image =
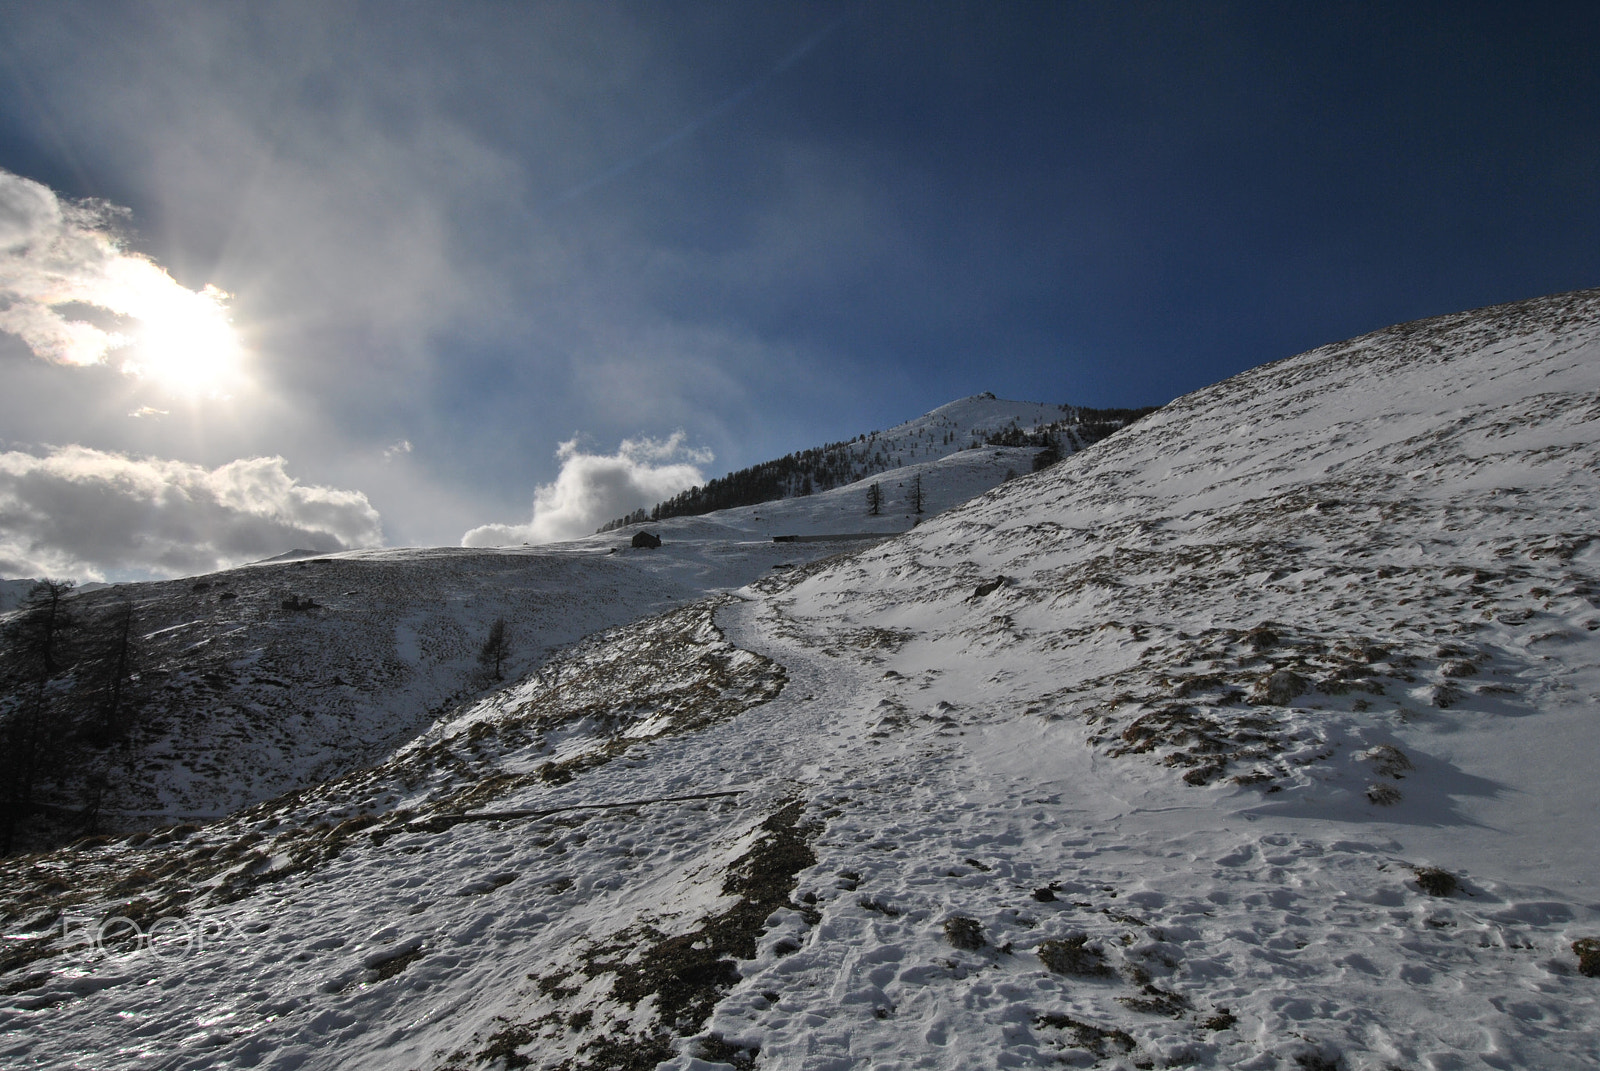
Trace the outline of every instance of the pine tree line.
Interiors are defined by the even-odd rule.
[[[718,510],[819,493],[893,467],[881,449],[871,449],[872,438],[863,436],[853,440],[812,448],[740,470],[681,493],[647,510],[642,508],[602,526],[598,531],[605,532],[628,525],[680,516],[697,516]]]
[[[986,445],[1014,447],[1063,448],[1069,453],[1086,448],[1154,411],[1156,407],[1134,408],[1102,408],[1074,407],[1071,416],[1024,431],[1015,422],[1000,431],[988,433],[983,440]]]
[[[875,432],[851,440],[800,451],[716,478],[648,508],[641,508],[599,527],[598,533],[679,516],[697,516],[723,509],[754,505],[827,491],[904,465],[904,454],[888,454]],[[1131,409],[1063,406],[1063,419],[1025,431],[1015,424],[995,432],[976,432],[970,446],[988,445],[1037,448],[1042,452],[1033,461],[1036,470],[1106,437],[1152,411],[1154,407]],[[939,445],[951,445],[956,435],[952,430],[941,434]],[[915,461],[923,456],[913,444],[910,460]]]
[[[136,722],[143,697],[136,611],[130,600],[103,601],[92,612],[79,607],[71,582],[45,580],[34,585],[26,602],[0,633],[0,843],[0,855],[13,851],[31,820],[40,814],[79,833],[96,833],[101,801],[110,783],[114,745],[124,740]],[[52,790],[71,780],[78,787],[68,797]]]

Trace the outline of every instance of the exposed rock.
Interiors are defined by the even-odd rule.
[[[1007,583],[1008,578],[1003,575],[992,580],[981,583],[976,587],[973,598],[982,598],[992,593]]]

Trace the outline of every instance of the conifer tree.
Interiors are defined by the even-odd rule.
[[[22,610],[7,626],[6,692],[0,712],[0,855],[11,852],[18,828],[33,811],[33,796],[45,764],[55,756],[62,720],[56,717],[53,678],[70,665],[69,640],[76,625],[76,616],[66,600],[74,586],[72,582],[44,580],[34,585]]]
[[[492,624],[487,638],[479,652],[478,661],[496,681],[503,679],[502,663],[510,654],[510,645],[506,635],[506,624],[503,618],[496,618]]]
[[[126,730],[132,687],[138,675],[139,647],[136,634],[136,618],[131,600],[123,600],[104,630],[92,640],[98,660],[99,696],[93,721],[84,734],[97,746],[106,746],[120,738]]]

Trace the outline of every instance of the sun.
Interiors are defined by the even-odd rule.
[[[195,397],[229,394],[240,385],[243,351],[227,311],[228,294],[209,283],[197,292],[176,285],[146,292],[139,301],[129,302],[129,315],[138,325],[129,340],[123,371],[152,381],[172,392]]]
[[[104,352],[118,350],[123,372],[158,385],[170,393],[195,398],[229,396],[244,386],[244,351],[228,311],[229,294],[211,283],[198,290],[187,289],[151,260],[139,255],[118,255],[110,259],[99,276],[71,297],[114,313],[121,321],[116,330],[102,335]]]

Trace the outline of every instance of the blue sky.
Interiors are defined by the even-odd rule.
[[[572,514],[576,525],[660,486],[660,470],[719,472],[900,421],[969,393],[1094,405],[1156,404],[1259,363],[1395,322],[1600,283],[1600,10],[1596,5],[876,3],[0,4],[0,166],[13,184],[12,212],[44,188],[65,204],[74,235],[107,234],[188,292],[220,287],[244,354],[225,390],[198,393],[165,376],[126,370],[115,352],[85,365],[48,357],[14,329],[0,344],[0,573],[129,576],[198,571],[292,542],[454,544],[476,524],[527,522],[536,493],[573,462],[614,461],[605,495]],[[9,249],[13,311],[45,240],[30,230]],[[115,206],[84,216],[82,198]]]

